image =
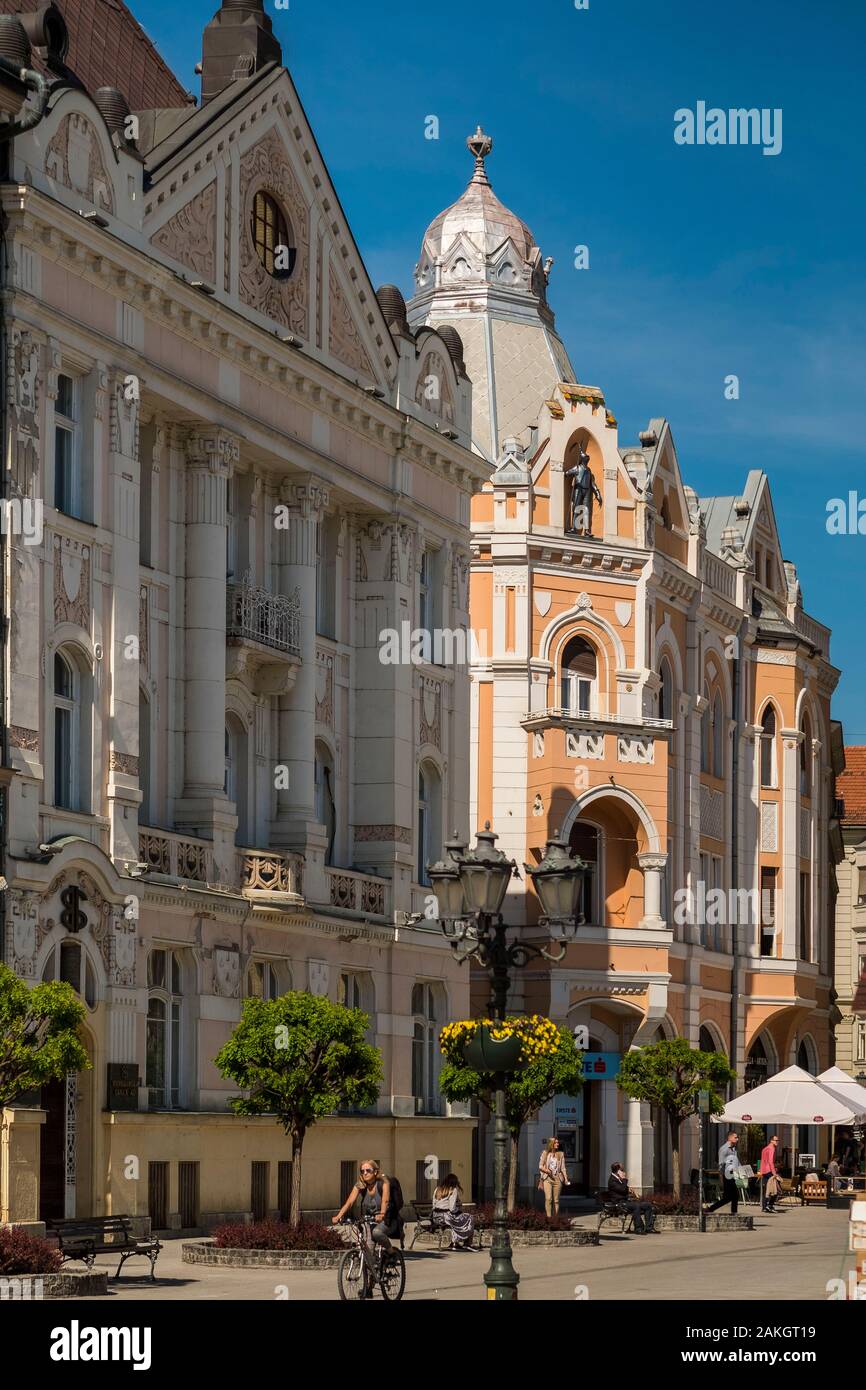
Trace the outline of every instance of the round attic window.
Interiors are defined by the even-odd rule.
[[[268,274],[277,279],[288,279],[294,271],[297,255],[293,234],[279,204],[271,195],[260,190],[255,196],[251,217],[251,234],[258,257]]]

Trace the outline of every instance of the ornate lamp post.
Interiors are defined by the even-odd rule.
[[[509,941],[501,910],[510,879],[518,874],[516,864],[495,848],[496,837],[487,821],[484,830],[477,833],[475,847],[469,851],[455,835],[446,845],[443,859],[428,868],[428,876],[437,900],[441,927],[460,963],[474,956],[491,976],[491,1015],[496,1022],[505,1020],[511,967],[525,966],[532,958],[543,957],[555,962],[564,958],[567,941],[573,938],[583,919],[577,911],[582,883],[591,866],[570,854],[567,844],[556,835],[548,841],[543,859],[536,867],[524,866],[536,887],[543,911],[539,926],[547,927],[559,948],[550,949],[518,941]],[[495,1073],[494,1130],[494,1186],[495,1208],[490,1267],[484,1277],[489,1300],[516,1300],[519,1277],[513,1265],[507,1226],[506,1175],[509,1136],[506,1115],[506,1071]]]

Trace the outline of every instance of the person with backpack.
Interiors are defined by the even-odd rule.
[[[360,1162],[360,1177],[341,1208],[332,1219],[332,1224],[338,1224],[361,1197],[361,1215],[372,1220],[372,1239],[387,1249],[391,1248],[390,1238],[400,1239],[402,1234],[402,1221],[400,1215],[403,1204],[402,1190],[399,1181],[388,1177],[383,1174],[377,1161],[371,1159]]]

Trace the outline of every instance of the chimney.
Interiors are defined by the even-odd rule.
[[[221,7],[204,30],[202,54],[202,106],[236,80],[252,78],[262,67],[272,62],[282,63],[281,46],[273,34],[271,19],[265,14],[263,0],[223,0]]]

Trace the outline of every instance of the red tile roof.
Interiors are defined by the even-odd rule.
[[[126,98],[132,111],[184,107],[190,103],[190,96],[158,53],[154,45],[122,0],[55,0],[66,22],[70,39],[66,65],[91,94],[104,85],[117,87]],[[0,14],[31,13],[38,8],[34,0],[0,0]],[[34,52],[34,65],[43,69],[38,52]]]
[[[841,825],[861,826],[866,824],[866,746],[845,746],[845,771],[836,778],[836,796],[844,801],[844,810],[841,820]]]

